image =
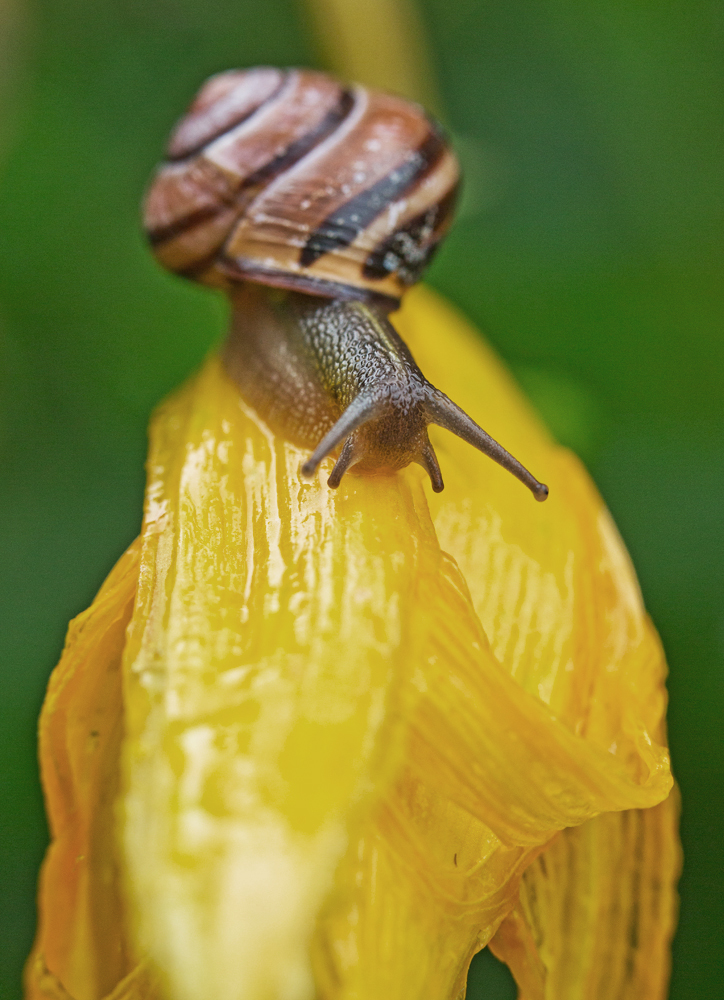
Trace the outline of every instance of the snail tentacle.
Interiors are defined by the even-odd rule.
[[[438,389],[434,389],[424,406],[430,422],[450,431],[492,459],[512,474],[528,487],[538,501],[543,501],[547,498],[549,491],[547,486],[536,479],[521,463],[465,413],[462,409]]]
[[[431,443],[427,440],[420,452],[417,462],[427,471],[430,478],[433,491],[437,493],[443,492],[444,484],[441,472],[437,458]]]
[[[361,456],[355,446],[354,438],[351,435],[346,441],[329,477],[327,482],[329,487],[336,489],[339,485],[344,474],[348,469],[359,461]]]

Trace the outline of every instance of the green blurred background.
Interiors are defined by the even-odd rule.
[[[457,136],[468,179],[461,217],[428,277],[475,320],[507,361],[555,433],[582,456],[596,480],[634,557],[648,607],[663,637],[670,663],[670,732],[673,757],[684,800],[682,832],[686,856],[671,995],[676,1000],[724,996],[722,825],[724,817],[724,515],[724,257],[723,232],[724,7],[705,0],[456,0],[420,0],[450,127]],[[225,310],[215,296],[157,271],[138,231],[138,201],[171,125],[206,74],[234,65],[321,64],[303,8],[292,0],[42,0],[25,7],[0,0],[0,427],[2,871],[3,916],[0,996],[14,1000],[34,928],[34,882],[47,837],[35,761],[35,723],[47,677],[59,654],[68,619],[87,605],[112,563],[140,529],[146,420],[153,405],[192,370],[224,328]],[[508,971],[485,953],[471,968],[470,1000],[514,998]]]

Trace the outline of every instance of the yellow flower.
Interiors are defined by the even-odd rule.
[[[63,658],[52,678],[41,720],[41,761],[53,839],[41,876],[39,932],[26,974],[28,998],[206,1000],[440,1000],[461,997],[471,956],[487,943],[510,965],[525,998],[658,1000],[665,996],[678,869],[677,811],[665,742],[665,663],[625,552],[602,502],[575,457],[551,443],[494,357],[453,310],[427,289],[412,290],[395,321],[426,374],[550,485],[549,502],[536,505],[518,482],[453,436],[431,428],[447,487],[435,497],[416,466],[392,476],[347,476],[338,492],[300,478],[301,451],[271,434],[241,399],[215,357],[156,414],[152,423],[145,516],[141,537],[119,561],[91,608],[72,622]]]

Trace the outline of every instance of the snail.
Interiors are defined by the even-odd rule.
[[[417,281],[450,224],[459,177],[458,164],[439,125],[418,105],[386,93],[342,83],[320,72],[263,67],[222,73],[209,78],[174,131],[145,201],[145,226],[157,259],[170,270],[227,291],[233,304],[231,331],[223,354],[226,367],[245,397],[274,431],[312,452],[301,473],[310,478],[324,458],[339,451],[327,485],[336,489],[348,468],[398,470],[415,461],[427,470],[435,493],[444,489],[441,472],[426,429],[430,423],[446,428],[495,460],[524,483],[538,500],[545,500],[549,490],[423,375],[389,318],[407,288]]]

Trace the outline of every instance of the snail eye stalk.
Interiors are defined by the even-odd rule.
[[[522,464],[476,423],[459,407],[439,390],[434,390],[426,408],[431,422],[452,432],[492,459],[517,478],[532,492],[536,500],[545,502],[549,493],[548,487],[536,479]]]

